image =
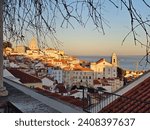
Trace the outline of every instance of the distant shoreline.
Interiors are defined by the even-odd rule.
[[[111,55],[72,55],[75,57],[109,57],[110,56],[111,58]],[[146,55],[116,55],[119,57],[130,57],[134,56],[132,57],[136,56],[140,56],[141,57]]]
[[[148,63],[146,67],[146,60],[145,57],[142,61],[142,57],[143,59],[144,55],[138,55],[134,56],[136,55],[130,55],[132,56],[127,55],[123,56],[124,55],[119,55],[118,58],[118,62],[120,67],[124,69],[131,70],[137,70],[135,69],[142,70],[149,70],[150,68],[150,63],[149,65]],[[95,62],[102,58],[104,58],[107,60],[105,61],[111,62],[111,56],[76,56],[78,59],[87,61],[88,62]]]

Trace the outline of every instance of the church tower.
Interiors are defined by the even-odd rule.
[[[113,52],[111,61],[113,66],[118,66],[118,61],[116,53],[114,53]]]
[[[29,48],[32,50],[39,50],[39,49],[37,40],[34,36],[29,43]]]

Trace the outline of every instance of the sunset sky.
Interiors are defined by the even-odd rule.
[[[78,56],[76,55],[89,56],[98,56],[111,55],[113,51],[114,52],[115,52],[119,55],[144,55],[145,53],[145,47],[141,47],[140,43],[135,46],[132,34],[127,38],[123,45],[122,46],[122,42],[127,33],[131,30],[129,13],[125,7],[122,8],[122,10],[120,6],[118,9],[113,6],[115,5],[110,4],[107,0],[106,3],[104,7],[103,8],[103,13],[102,11],[103,17],[106,19],[108,26],[104,24],[103,23],[104,27],[105,34],[104,36],[102,32],[98,32],[93,24],[92,21],[89,21],[85,28],[80,25],[75,21],[71,20],[71,22],[74,27],[74,30],[71,26],[67,28],[66,28],[64,24],[64,28],[60,27],[63,20],[62,17],[57,16],[56,23],[56,35],[55,35],[63,44],[64,45],[58,48],[63,50],[68,54]],[[134,3],[135,8],[136,6],[137,12],[141,15],[144,20],[145,20],[147,16],[149,20],[150,18],[149,12],[149,8],[145,6],[142,2],[142,1],[135,0]],[[145,34],[140,28],[136,31],[138,31],[138,35],[137,37],[144,43],[146,43],[145,38]],[[54,48],[53,44],[54,45],[50,39],[46,39],[46,43],[50,46],[48,47]],[[28,37],[27,40],[30,40],[32,36],[30,36],[32,35],[27,33]],[[146,0],[146,2],[149,1],[150,0]],[[113,1],[117,1],[119,0],[115,0]],[[82,14],[85,16],[87,15]]]
[[[63,46],[62,49],[64,49],[66,53],[73,55],[109,55],[113,52],[115,52],[119,55],[141,55],[145,54],[145,50],[144,46],[143,48],[139,45],[135,45],[133,41],[132,35],[128,37],[123,46],[122,41],[125,36],[130,30],[130,20],[129,15],[126,9],[117,9],[113,7],[113,6],[109,4],[106,9],[106,7],[105,6],[104,16],[108,21],[109,27],[105,25],[104,24],[105,33],[107,34],[103,35],[102,33],[95,30],[93,25],[90,21],[85,28],[82,27],[75,22],[73,24],[75,28],[74,30],[70,27],[66,29],[67,28],[58,28],[57,31],[57,37],[63,42]],[[149,13],[147,9],[137,1],[136,3],[136,7],[140,7],[139,11],[143,16],[148,14]],[[142,35],[140,37],[144,39]],[[141,33],[142,34],[142,31],[140,31]]]

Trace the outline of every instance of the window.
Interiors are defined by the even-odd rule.
[[[108,74],[110,74],[110,70],[112,69],[108,68]]]
[[[31,85],[30,88],[34,88],[34,85]]]
[[[105,72],[105,68],[103,68],[103,72]]]

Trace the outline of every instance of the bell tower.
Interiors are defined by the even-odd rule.
[[[32,50],[39,50],[39,49],[37,40],[34,36],[29,43],[29,48]]]
[[[111,61],[113,66],[118,66],[118,61],[116,53],[112,53],[112,57]]]

